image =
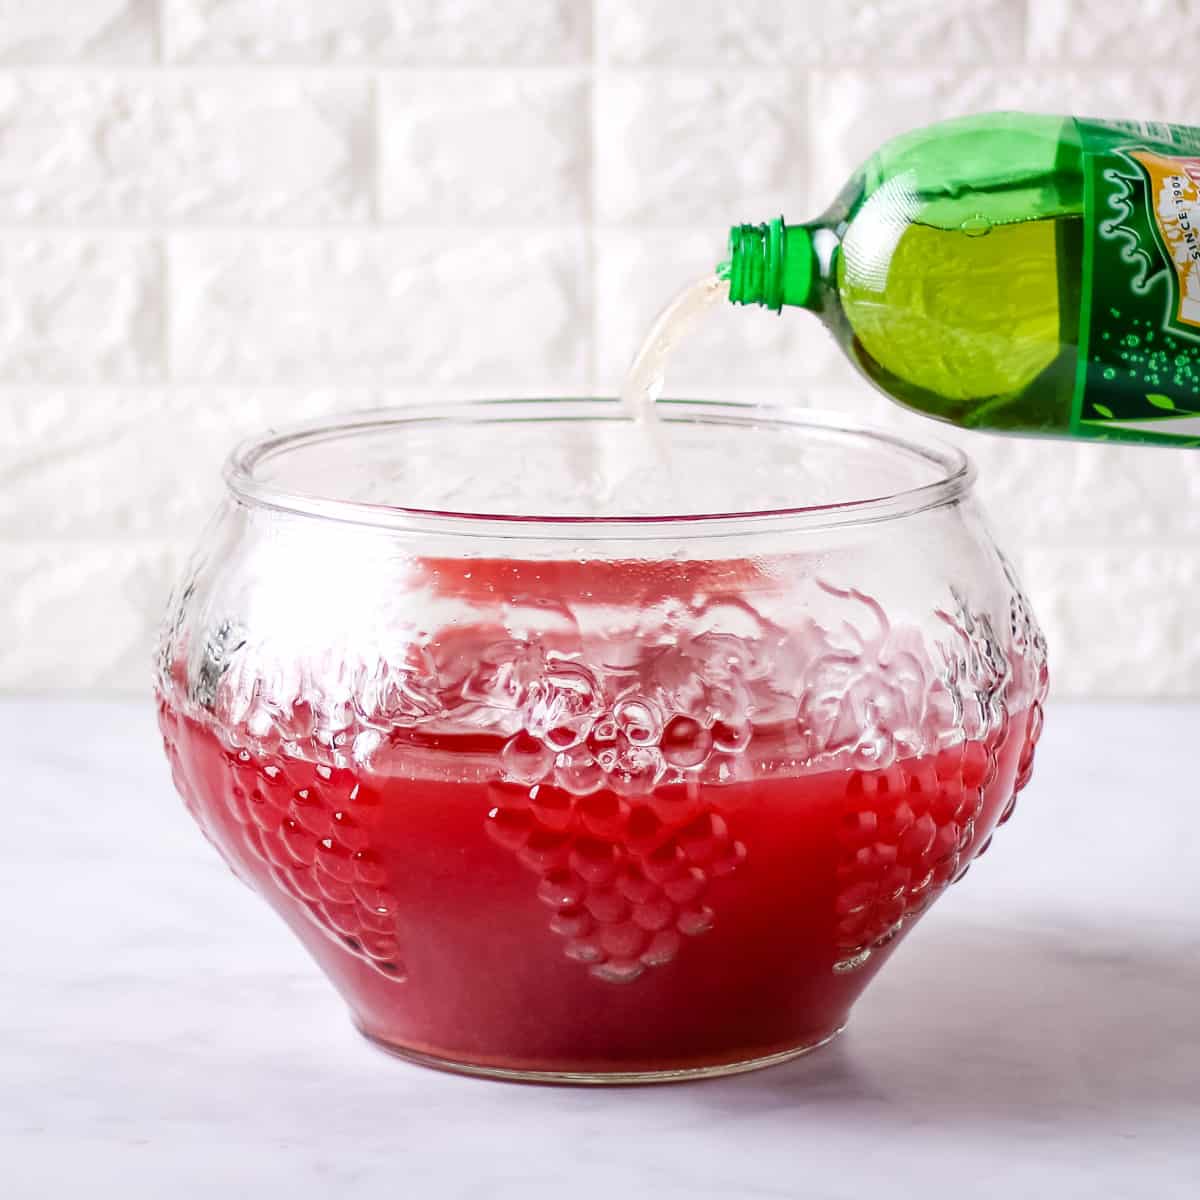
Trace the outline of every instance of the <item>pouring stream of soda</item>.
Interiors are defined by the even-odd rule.
[[[607,483],[603,500],[607,506],[619,505],[619,493],[628,489],[645,491],[645,477],[651,473],[658,478],[656,492],[662,495],[664,507],[669,507],[675,481],[667,432],[657,415],[656,404],[663,390],[667,362],[680,343],[690,334],[707,313],[728,298],[728,282],[714,273],[686,287],[660,312],[640,346],[627,371],[621,388],[620,399],[625,416],[630,419],[627,438],[623,437],[618,459],[603,473]]]

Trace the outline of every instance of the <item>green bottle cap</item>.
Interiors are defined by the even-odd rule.
[[[788,227],[780,217],[766,224],[733,226],[730,233],[728,261],[718,268],[718,273],[729,280],[731,302],[741,304],[759,304],[778,312],[785,305],[804,305],[809,298],[814,272],[812,241],[808,228],[800,225]]]

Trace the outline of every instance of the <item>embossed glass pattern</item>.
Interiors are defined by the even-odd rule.
[[[971,470],[962,455],[785,411],[686,403],[663,404],[662,434],[674,452],[673,514],[590,519],[565,481],[588,477],[609,433],[627,424],[610,401],[545,401],[369,414],[264,440],[238,450],[227,468],[229,492],[172,599],[158,657],[158,712],[176,784],[193,816],[236,874],[266,898],[332,979],[366,1035],[409,1058],[486,1074],[602,1082],[724,1072],[777,1061],[825,1042],[845,1024],[851,1004],[933,901],[982,853],[1028,779],[1047,683],[1044,641],[1011,569],[992,541],[971,494]]]

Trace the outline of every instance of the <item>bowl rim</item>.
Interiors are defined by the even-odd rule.
[[[398,428],[461,424],[569,421],[632,422],[619,400],[598,397],[532,398],[528,399],[485,399],[356,410],[333,417],[275,427],[241,441],[226,458],[222,476],[233,499],[247,507],[324,520],[424,533],[557,540],[690,538],[798,529],[822,529],[895,520],[955,503],[971,492],[976,476],[974,464],[960,448],[933,438],[919,441],[840,414],[794,405],[663,399],[656,402],[656,416],[662,422],[735,426],[808,428],[879,449],[922,458],[937,471],[932,480],[890,493],[822,504],[731,512],[595,516],[484,513],[381,504],[280,487],[256,476],[258,466],[293,449]]]

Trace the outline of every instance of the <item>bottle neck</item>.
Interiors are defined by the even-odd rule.
[[[765,224],[733,226],[730,233],[728,261],[718,268],[718,273],[729,280],[729,300],[738,304],[758,304],[778,312],[785,306],[806,306],[811,300],[816,274],[812,237],[808,227],[801,225],[787,226],[780,218]]]

